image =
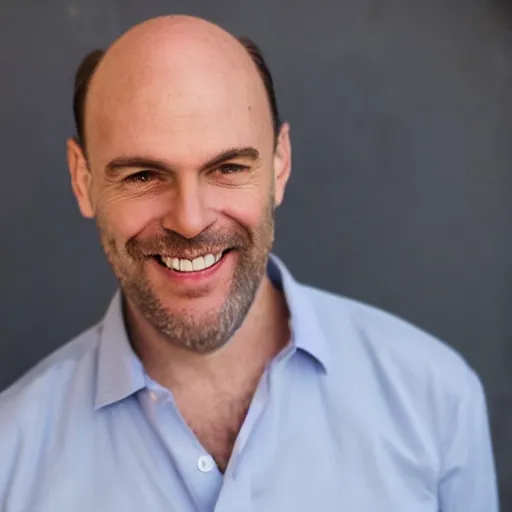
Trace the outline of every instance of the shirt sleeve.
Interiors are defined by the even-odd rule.
[[[495,469],[486,402],[484,392],[479,379],[473,371],[469,369],[467,378],[462,395],[452,408],[446,429],[448,433],[442,444],[442,471],[439,487],[440,512],[499,512],[499,506]]]

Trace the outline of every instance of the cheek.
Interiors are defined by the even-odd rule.
[[[221,202],[217,196],[217,210],[227,217],[231,219],[237,223],[250,229],[254,229],[258,228],[264,219],[267,211],[270,198],[270,192],[266,192],[260,188],[252,188],[250,189],[243,189],[228,191],[224,194]]]
[[[104,202],[98,209],[99,215],[97,216],[107,222],[103,223],[110,233],[119,239],[128,240],[136,236],[159,219],[165,214],[165,203],[157,198],[153,197],[141,197],[137,198],[132,198],[114,199]]]
[[[157,232],[163,220],[168,217],[187,215],[182,207],[184,202],[179,199],[179,193],[175,190],[162,190],[138,196],[125,197],[103,194],[97,201],[97,215],[101,228],[119,241],[124,242],[144,232]],[[195,199],[187,199],[193,203],[193,211],[200,210],[205,218],[205,229],[210,222],[219,226],[226,223],[226,219],[250,229],[257,229],[268,215],[269,201],[271,201],[271,187],[252,184],[246,187],[232,188],[213,186],[209,184],[203,184],[198,194],[193,194]]]

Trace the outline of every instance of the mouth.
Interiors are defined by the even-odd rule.
[[[177,273],[188,274],[198,273],[212,268],[218,265],[227,254],[234,249],[230,248],[223,251],[215,253],[208,253],[191,258],[182,258],[170,255],[155,255],[151,256],[163,267]]]

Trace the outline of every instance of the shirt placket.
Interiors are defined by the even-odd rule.
[[[180,512],[196,511],[201,512],[211,512],[214,508],[215,504],[222,482],[222,476],[213,458],[201,445],[184,421],[176,407],[171,392],[154,383],[149,383],[142,398],[143,406],[147,418],[166,449],[181,481],[180,492],[189,504],[189,508]]]
[[[278,425],[279,413],[279,401],[284,391],[286,374],[286,362],[294,351],[294,347],[289,347],[271,363],[263,375],[253,399],[246,418],[235,443],[232,456],[226,471],[221,491],[214,512],[251,512],[254,506],[253,499],[254,489],[258,479],[270,476],[273,457],[275,453],[278,441],[278,436],[284,425]]]

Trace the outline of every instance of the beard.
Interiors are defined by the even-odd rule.
[[[248,229],[238,225],[229,231],[218,232],[208,229],[192,239],[185,238],[173,231],[166,230],[150,238],[133,237],[120,249],[115,238],[109,231],[105,221],[100,215],[98,222],[101,242],[107,258],[119,282],[124,297],[130,300],[142,315],[164,339],[177,346],[198,353],[212,353],[225,345],[242,324],[253,302],[266,270],[269,254],[273,244],[275,223],[274,218],[275,206],[273,201],[269,201],[262,221],[256,229]],[[148,261],[158,255],[187,254],[214,254],[227,249],[237,252],[235,268],[228,292],[221,306],[199,314],[185,310],[176,311],[165,305],[145,272]],[[197,300],[208,291],[198,289],[190,292],[186,297]]]

